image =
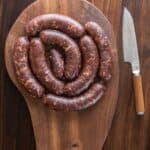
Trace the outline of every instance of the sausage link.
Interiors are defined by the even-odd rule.
[[[93,81],[97,73],[99,64],[99,57],[97,48],[94,42],[90,37],[85,35],[85,36],[81,38],[80,43],[80,48],[82,53],[83,63],[83,67],[81,73],[78,78],[74,81],[67,84],[64,89],[66,95],[73,96],[77,95],[86,90]]]
[[[58,50],[54,49],[51,49],[50,52],[50,62],[52,70],[53,73],[56,78],[62,79],[63,78],[64,70],[64,60],[61,54]]]
[[[29,36],[34,36],[41,31],[46,29],[50,29],[59,30],[63,32],[68,34],[70,36],[74,38],[76,38],[81,37],[84,33],[84,28],[80,23],[69,17],[63,15],[53,14],[45,14],[47,15],[42,15],[34,18],[28,23],[26,27],[26,31]]]
[[[111,73],[112,63],[111,49],[111,45],[109,40],[108,38],[101,27],[96,23],[94,22],[89,22],[85,24],[85,29],[93,38],[98,46],[100,51],[101,61],[100,67],[99,74],[100,77],[107,81],[111,79],[112,75]]]
[[[49,106],[53,109],[58,110],[68,111],[72,111],[81,110],[89,107],[93,105],[103,96],[105,88],[104,87],[101,83],[96,83],[92,85],[91,88],[82,95],[77,97],[69,98],[56,96],[51,94],[45,95],[43,98],[43,102]]]
[[[42,83],[44,84],[49,91],[58,95],[61,95],[63,92],[64,83],[56,78],[54,76],[49,68],[48,64],[46,60],[45,52],[45,48],[40,39],[38,38],[33,38],[30,43],[30,49],[29,56],[31,64],[32,69],[34,73],[41,82]]]
[[[72,80],[78,76],[81,65],[81,54],[77,44],[71,38],[64,34],[58,31],[50,30],[45,30],[40,33],[40,37],[43,43],[46,44],[56,45],[60,47],[64,50],[65,56],[65,68],[64,75],[67,80]]]
[[[28,56],[29,46],[29,42],[27,38],[28,37],[20,37],[16,42],[14,48],[13,59],[14,65],[16,72],[17,78],[21,85],[34,97],[41,98],[43,96],[44,92],[45,91],[43,86],[41,86],[39,82],[34,78],[34,76],[31,71],[28,62]]]

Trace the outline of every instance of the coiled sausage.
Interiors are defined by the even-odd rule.
[[[77,44],[71,38],[64,34],[58,31],[50,30],[45,30],[40,33],[40,37],[43,43],[46,44],[56,45],[60,47],[64,50],[65,56],[65,68],[64,75],[67,80],[72,80],[78,76],[81,65],[81,54]]]
[[[59,79],[62,79],[64,74],[64,60],[61,54],[58,50],[54,49],[51,49],[50,52],[50,63],[52,71],[55,77]]]
[[[110,42],[108,38],[101,27],[96,23],[94,22],[89,22],[85,24],[85,30],[92,36],[95,41],[97,45],[98,46],[100,51],[101,61],[100,67],[99,74],[100,77],[107,81],[111,79],[112,75],[111,74],[112,63],[111,48]]]
[[[34,18],[28,23],[26,27],[26,31],[29,36],[34,36],[41,31],[46,29],[50,29],[59,30],[69,35],[74,38],[76,38],[81,37],[84,33],[84,28],[80,23],[69,17],[63,15],[51,14],[47,14],[39,16],[38,16]]]
[[[105,91],[105,86],[108,80],[110,80],[112,76],[111,68],[112,68],[111,44],[108,38],[101,27],[95,22],[88,22],[83,27],[80,23],[69,17],[57,14],[46,14],[33,18],[26,26],[26,32],[28,37],[22,37],[18,39],[14,47],[13,60],[18,80],[21,84],[29,93],[35,97],[40,98],[42,102],[51,107],[52,109],[66,111],[72,111],[81,110],[89,107],[95,104],[103,95]]]
[[[45,50],[44,46],[39,38],[33,38],[30,43],[30,49],[29,56],[31,64],[32,69],[34,73],[41,82],[43,84],[44,84],[49,91],[58,95],[61,95],[63,92],[64,84],[63,82],[58,80],[52,73],[47,63],[45,54]]]
[[[18,80],[25,89],[34,97],[41,98],[43,96],[44,92],[45,91],[43,86],[41,86],[39,82],[36,79],[32,73],[32,71],[30,69],[28,61],[29,42],[27,38],[28,37],[22,37],[18,38],[15,44],[14,48],[13,59],[14,65],[16,72],[17,78]]]
[[[81,38],[80,43],[80,49],[82,54],[83,62],[83,67],[81,73],[78,78],[74,81],[67,84],[64,89],[65,93],[66,94],[70,96],[74,96],[81,93],[82,92],[87,89],[92,82],[93,82],[98,70],[99,62],[99,56],[97,48],[94,42],[90,37],[85,35],[85,36]]]
[[[61,97],[50,94],[45,95],[43,98],[43,102],[49,106],[53,109],[58,110],[68,111],[72,111],[84,109],[93,105],[103,96],[105,88],[104,87],[101,83],[96,83],[92,85],[90,89],[80,96],[71,98]]]

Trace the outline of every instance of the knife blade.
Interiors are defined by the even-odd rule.
[[[123,51],[124,61],[131,64],[132,71],[133,75],[133,81],[134,85],[135,97],[136,111],[138,115],[143,115],[144,113],[144,100],[143,93],[142,80],[140,72],[140,63],[139,59],[138,48],[137,44],[135,28],[133,19],[130,13],[127,8],[124,8],[123,19]]]
[[[123,22],[123,49],[124,57],[124,61],[130,63],[132,67],[132,73],[134,74],[138,74],[136,75],[140,74],[140,68],[139,57],[138,53],[137,42],[136,37],[134,24],[133,19],[130,13],[127,9],[127,8],[124,9]]]

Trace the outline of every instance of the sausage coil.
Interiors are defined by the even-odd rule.
[[[78,76],[80,67],[81,65],[81,56],[80,51],[77,45],[71,38],[64,34],[58,31],[50,30],[45,30],[40,33],[40,37],[43,43],[46,44],[56,45],[60,47],[64,50],[66,61],[65,69],[64,74],[66,78],[66,79],[71,80]]]
[[[111,74],[112,63],[111,48],[110,42],[108,38],[101,27],[96,23],[94,22],[87,22],[89,23],[85,24],[85,29],[91,36],[95,41],[97,45],[98,46],[100,51],[101,62],[100,66],[101,64],[99,71],[99,76],[103,78],[103,79],[107,81],[110,80],[112,75]]]
[[[61,79],[63,78],[64,72],[64,60],[61,54],[58,50],[54,49],[51,49],[50,51],[50,55],[49,60],[50,58],[50,63],[52,71],[56,78]]]
[[[26,29],[28,35],[30,36],[34,36],[41,31],[45,29],[49,29],[58,30],[70,35],[71,37],[76,38],[81,37],[84,33],[84,28],[80,23],[69,17],[63,15],[53,14],[43,14],[45,15],[38,16],[34,18],[27,24]]]
[[[73,19],[66,16],[55,14],[46,14],[34,18],[25,26],[26,30],[27,38],[26,36],[18,38],[14,46],[13,61],[16,72],[16,76],[19,82],[26,90],[29,94],[35,97],[40,98],[42,102],[51,108],[56,110],[67,111],[75,111],[85,109],[93,105],[98,101],[99,101],[105,92],[106,88],[106,83],[110,80],[112,76],[111,72],[112,66],[111,43],[103,30],[97,23],[93,22],[88,22],[84,25],[82,25],[78,22]]]
[[[28,59],[29,43],[27,37],[20,37],[16,42],[14,48],[13,58],[14,66],[15,68],[18,81],[22,84],[21,85],[25,87],[30,94],[34,97],[40,98],[42,97],[44,93],[44,89],[36,79],[32,73],[32,72],[29,66]]]

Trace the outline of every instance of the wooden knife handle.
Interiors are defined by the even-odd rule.
[[[136,111],[138,115],[144,115],[144,99],[143,90],[142,83],[142,79],[141,75],[134,75],[133,78],[134,87],[135,99]]]

